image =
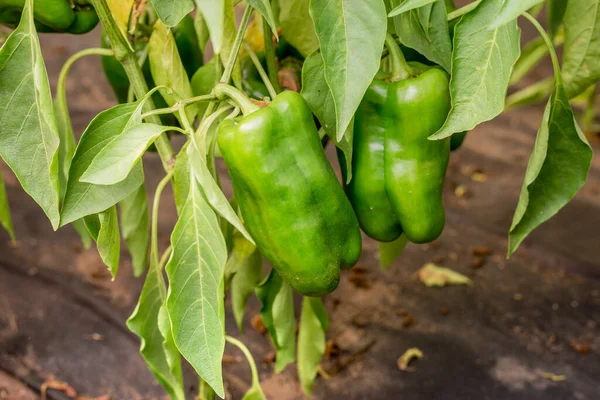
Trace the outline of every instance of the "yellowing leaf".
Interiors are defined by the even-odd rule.
[[[404,354],[398,358],[397,364],[399,369],[406,372],[410,372],[414,371],[415,367],[410,367],[408,366],[413,359],[423,359],[423,352],[419,348],[413,347],[406,350]]]
[[[432,263],[427,263],[418,271],[420,280],[428,287],[444,287],[448,285],[467,285],[472,286],[472,280],[465,276],[450,269],[438,266]]]

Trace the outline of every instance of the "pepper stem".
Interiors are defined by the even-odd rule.
[[[214,88],[214,93],[218,100],[224,100],[226,97],[232,100],[241,110],[244,115],[249,114],[260,109],[260,107],[251,101],[243,92],[236,88],[232,86],[225,84],[219,83]]]
[[[392,73],[390,79],[392,81],[397,81],[406,79],[412,76],[414,73],[412,69],[409,65],[404,57],[400,47],[391,34],[386,34],[385,44],[389,52],[389,56],[391,60],[391,67]]]

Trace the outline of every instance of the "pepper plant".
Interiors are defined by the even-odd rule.
[[[459,148],[467,132],[511,107],[548,98],[508,236],[508,256],[512,255],[530,232],[557,213],[584,184],[593,153],[575,118],[570,103],[583,105],[582,123],[593,131],[594,100],[600,73],[600,6],[597,0],[477,0],[457,9],[451,0],[245,0],[15,0],[0,0],[0,23],[14,29],[0,48],[0,158],[11,168],[24,190],[39,204],[54,229],[72,224],[87,248],[94,243],[113,277],[118,273],[121,238],[131,254],[134,275],[146,277],[139,301],[126,325],[141,339],[141,356],[172,399],[185,399],[181,364],[183,356],[200,376],[200,398],[224,397],[222,358],[226,341],[242,349],[252,367],[252,386],[244,398],[264,399],[253,359],[243,343],[225,333],[225,297],[230,295],[233,315],[241,330],[247,301],[254,293],[262,303],[260,313],[276,351],[276,373],[295,361],[303,389],[310,394],[324,350],[328,321],[321,297],[337,287],[341,268],[351,267],[361,255],[361,229],[379,242],[382,264],[389,265],[409,242],[430,242],[441,234],[445,220],[441,194],[450,150]],[[89,55],[102,56],[102,66],[120,104],[97,114],[77,141],[71,125],[64,88],[69,69],[76,60]],[[38,38],[38,32],[86,33],[99,22],[102,26],[102,43],[72,55],[65,64],[52,97]],[[157,219],[162,190],[172,184],[178,218],[168,249],[158,249]],[[155,151],[165,171],[149,202],[141,156]],[[551,59],[554,75],[523,89],[522,80],[547,55]],[[227,199],[221,188],[215,160],[222,157],[228,167],[236,196]],[[336,145],[344,176],[340,185],[322,149],[329,143]],[[0,178],[0,223],[14,239],[6,191]],[[519,23],[532,24],[540,35],[521,50]],[[303,295],[297,335],[293,291]],[[175,151],[170,136],[185,135],[185,145]],[[237,7],[244,8],[240,23],[235,24]],[[562,46],[562,61],[557,57],[554,46]],[[263,257],[273,268],[266,274]]]

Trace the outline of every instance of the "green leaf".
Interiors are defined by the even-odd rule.
[[[172,325],[174,340],[179,350],[197,372],[215,391],[220,397],[224,398],[224,392],[221,365],[225,342],[224,331],[224,311],[223,274],[227,256],[226,245],[216,216],[204,198],[196,182],[191,181],[189,193],[171,237],[173,255],[166,268],[170,284],[167,305]]]
[[[305,393],[310,396],[317,373],[317,370],[325,351],[326,339],[325,334],[328,328],[328,321],[326,311],[320,298],[304,297],[303,302],[299,325],[298,344],[298,360],[297,365],[300,382]]]
[[[231,295],[232,309],[238,329],[243,333],[243,320],[247,301],[263,278],[262,256],[255,246],[246,240],[243,236],[236,232],[233,237],[233,247],[225,268],[226,272],[226,276],[233,274],[231,281]]]
[[[394,17],[394,24],[396,33],[399,37],[402,44],[413,49],[422,54],[429,60],[442,66],[446,71],[451,72],[452,47],[448,27],[446,7],[443,0],[437,0],[435,3],[426,5],[417,9],[406,12]]]
[[[277,27],[274,16],[271,6],[270,0],[247,0],[248,4],[249,4],[264,17],[271,28],[273,34],[278,37],[277,31]]]
[[[59,169],[58,159],[59,137],[48,79],[33,19],[33,1],[29,0],[24,3],[22,16],[19,25],[6,40],[0,51],[0,156],[13,171],[25,191],[37,202],[48,217],[54,229],[58,228],[60,218],[59,213]]]
[[[97,241],[100,229],[100,219],[98,214],[94,214],[83,217],[80,221],[82,220],[89,235],[94,241]]]
[[[61,213],[61,227],[85,216],[101,212],[116,204],[140,187],[144,178],[141,162],[137,164],[126,179],[114,185],[96,185],[78,181],[98,153],[115,137],[119,135],[130,126],[141,123],[141,105],[139,101],[134,103],[121,104],[100,113],[92,120],[81,137],[70,167],[66,193]]]
[[[242,399],[243,400],[266,400],[266,398],[260,386],[255,386],[253,385],[250,390],[246,393]]]
[[[120,209],[120,221],[122,234],[132,259],[132,265],[135,277],[139,277],[143,273],[147,265],[148,260],[149,240],[150,235],[149,224],[149,215],[147,199],[146,188],[143,183],[138,189],[125,198],[119,203]]]
[[[60,192],[61,201],[64,198],[70,165],[76,148],[76,144],[69,112],[66,99],[66,87],[57,87],[57,92],[54,105],[54,110],[57,123],[58,132],[60,140],[58,152]]]
[[[222,48],[224,35],[225,17],[225,3],[230,0],[196,0],[197,7],[207,25],[209,31],[214,53],[220,54]]]
[[[560,71],[556,70],[554,90],[547,104],[528,165],[519,200],[509,233],[508,256],[512,255],[530,232],[553,216],[565,205],[569,202],[585,182],[593,156],[593,152],[574,118],[560,75]]]
[[[153,80],[157,86],[166,86],[176,93],[172,94],[167,90],[163,89],[159,90],[161,95],[169,106],[173,106],[177,102],[179,98],[185,99],[193,96],[191,85],[187,74],[183,66],[173,34],[163,22],[157,21],[154,26],[149,42],[149,46],[148,59]],[[198,112],[198,108],[195,103],[186,107],[186,113],[188,120],[192,123]],[[179,114],[175,114],[176,118],[180,119]]]
[[[567,1],[563,0],[548,0],[547,5],[547,17],[549,29],[551,36],[553,37],[557,34],[562,23],[567,4]]]
[[[326,81],[330,89],[335,107],[336,123],[336,137],[338,141],[342,139],[365,92],[379,69],[381,56],[387,28],[387,22],[385,6],[382,0],[348,0],[344,1],[310,0],[310,14],[314,22],[316,34],[319,39],[324,65],[324,72]]]
[[[14,232],[12,222],[8,200],[5,187],[3,180],[2,172],[0,170],[0,224],[9,234],[11,239],[15,240]]]
[[[176,158],[173,182],[173,188],[176,208],[179,216],[184,206],[189,194],[191,172],[189,160],[187,154],[186,149],[190,142],[187,142],[178,154]]]
[[[191,82],[192,91],[194,96],[199,96],[209,94],[220,79],[220,65],[218,65],[218,57],[213,57],[210,61],[197,70],[192,77]],[[198,114],[201,118],[204,115],[205,111],[208,106],[208,102],[200,102],[198,106]]]
[[[80,237],[80,238],[85,249],[89,249],[92,243],[92,239],[89,234],[82,219],[78,220],[74,221],[73,220],[72,225]]]
[[[138,302],[134,311],[127,321],[127,327],[141,339],[140,352],[149,368],[168,393],[172,399],[185,400],[179,353],[173,341],[168,315],[163,310],[167,291],[164,279],[158,265],[153,263],[150,267],[141,293]]]
[[[158,16],[167,26],[172,27],[176,26],[183,18],[194,9],[194,4],[192,0],[152,0],[152,5]]]
[[[332,95],[325,79],[324,68],[324,63],[320,51],[315,51],[307,57],[304,63],[302,71],[302,85],[301,94],[307,102],[311,110],[318,118],[327,134],[336,145],[344,154],[346,165],[352,165],[353,123],[349,124],[348,129],[340,141],[336,140],[337,123],[335,113],[335,107]],[[352,177],[352,171],[348,168],[346,179],[348,183]]]
[[[425,6],[438,0],[405,0],[402,4],[395,7],[389,12],[388,17],[392,17],[406,12],[411,10]]]
[[[545,0],[504,0],[503,5],[499,13],[495,19],[491,24],[488,29],[494,29],[514,20],[516,20],[520,15],[538,4],[543,2]]]
[[[563,55],[562,72],[566,93],[569,99],[577,96],[600,78],[600,3],[596,0],[569,0],[567,4],[564,16],[565,28],[565,38]]]
[[[207,24],[203,17],[201,12],[196,12],[194,21],[194,25],[198,39],[199,46],[203,54],[205,53],[207,43],[209,39],[210,35]]]
[[[455,27],[454,44],[450,90],[452,101],[452,108],[442,128],[429,138],[437,140],[448,137],[457,132],[469,131],[481,122],[492,119],[502,112],[512,68],[519,55],[519,41],[520,31],[515,20],[493,30],[487,28],[493,22],[501,9],[502,2],[498,0],[482,2],[472,11],[462,17]]]
[[[89,166],[80,178],[80,182],[85,182],[97,185],[113,185],[125,180],[150,145],[163,133],[172,129],[172,127],[159,125],[150,123],[140,123],[127,128],[119,135],[115,137],[101,150],[96,155],[91,162]]]
[[[293,298],[293,294],[290,286],[277,274],[275,270],[271,270],[270,274],[260,284],[255,290],[257,296],[262,304],[260,312],[261,318],[267,329],[277,352],[276,357],[276,372],[280,372],[284,370],[287,365],[295,360],[294,354],[296,346],[296,327]]]
[[[397,239],[391,242],[378,242],[379,253],[380,267],[386,269],[401,255],[404,249],[408,243],[408,240],[404,234]]]
[[[279,20],[282,33],[286,40],[305,57],[319,48],[319,42],[314,29],[314,25],[309,13],[309,4],[310,0],[296,0],[292,1],[286,0],[278,0],[280,9],[279,12]]]
[[[210,172],[206,164],[206,159],[204,155],[198,148],[193,139],[186,151],[190,164],[194,176],[198,182],[206,198],[215,211],[229,222],[240,232],[245,236],[247,240],[254,244],[254,241],[246,229]]]
[[[98,251],[102,260],[111,273],[112,279],[114,280],[118,271],[120,254],[120,238],[116,207],[117,206],[112,206],[107,210],[99,214],[100,228],[97,237],[97,243]]]

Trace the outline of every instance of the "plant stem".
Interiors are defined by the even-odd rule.
[[[269,77],[268,76],[256,54],[250,46],[244,41],[244,45],[249,54],[249,56],[251,59],[268,91],[272,100],[276,97],[277,93],[276,89],[273,86]]]
[[[164,252],[160,259],[158,266],[159,266],[159,270],[163,270],[173,250],[173,249],[172,245],[169,245],[169,246]]]
[[[244,34],[248,26],[252,8],[248,3],[245,10],[239,27],[237,31],[232,50],[230,58],[227,60],[227,64],[225,69],[219,81],[223,83],[228,83],[231,77],[231,74],[240,49]],[[208,105],[203,118],[211,114],[215,111],[217,104],[215,100]]]
[[[155,192],[152,213],[151,238],[151,257],[152,263],[155,263],[155,265],[160,265],[158,253],[158,232],[158,214],[161,194],[165,187],[170,181],[174,174],[174,171],[170,171],[158,184]]]
[[[406,79],[412,76],[414,73],[411,67],[409,66],[404,57],[399,46],[391,34],[386,34],[385,44],[388,49],[389,53],[389,57],[391,61],[391,75],[390,80],[394,82]]]
[[[107,0],[90,0],[109,38],[116,59],[121,62],[125,70],[136,98],[141,99],[148,91],[148,87],[137,59],[136,53],[121,31],[113,17],[106,1]],[[155,142],[156,147],[164,168],[168,172],[172,170],[174,164],[172,161],[174,153],[166,133],[163,133]],[[144,111],[150,111],[156,108],[153,101],[150,97],[144,106]],[[160,118],[157,115],[149,116],[151,123],[161,124]]]
[[[73,64],[78,60],[86,56],[91,55],[110,56],[114,56],[114,52],[110,49],[98,48],[87,48],[77,52],[67,59],[62,68],[59,75],[57,85],[58,88],[66,88],[65,84],[68,73]],[[65,92],[66,91],[62,90],[57,93],[57,98],[65,98]]]
[[[275,94],[279,93],[281,90],[279,83],[277,67],[276,62],[276,57],[275,50],[273,42],[273,36],[269,25],[266,18],[262,18],[262,25],[264,40],[264,52],[267,64],[268,77],[273,88],[274,88]],[[271,95],[272,99],[276,96]]]
[[[521,14],[536,28],[546,44],[548,48],[549,52],[552,62],[555,74],[555,79],[560,82],[562,81],[560,71],[560,67],[557,55],[551,40],[545,30],[536,19],[526,12]]]
[[[217,84],[214,89],[214,93],[219,100],[231,99],[242,111],[243,115],[251,114],[251,113],[260,109],[260,107],[251,101],[243,92],[236,88],[232,86],[224,84]]]
[[[240,349],[246,358],[249,364],[251,370],[252,378],[253,385],[259,385],[258,373],[255,362],[252,355],[248,349],[242,342],[235,338],[230,336],[225,336],[226,341],[234,345]]]
[[[227,62],[225,70],[222,76],[220,81],[223,83],[228,83],[235,64],[236,59],[243,40],[244,33],[248,25],[252,11],[252,7],[248,4],[245,9],[243,14],[242,19],[233,44],[231,54]]]
[[[482,0],[478,0],[471,3],[452,12],[447,15],[447,20],[450,21],[458,18],[471,11],[477,7],[481,1]]]

